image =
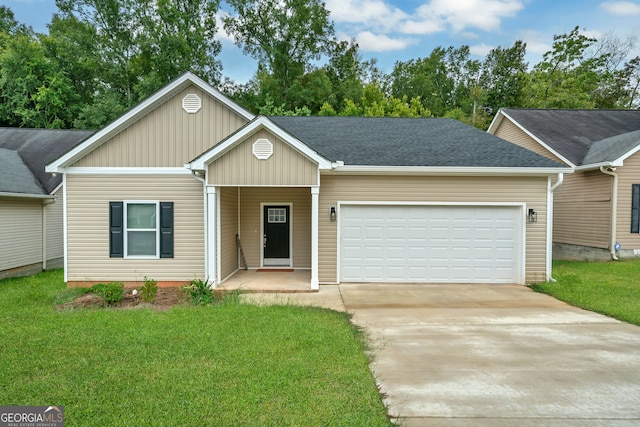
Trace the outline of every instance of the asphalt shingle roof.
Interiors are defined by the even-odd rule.
[[[561,109],[520,109],[506,108],[502,110],[531,133],[574,164],[579,165],[594,163],[593,158],[603,158],[603,154],[587,156],[592,145],[599,141],[634,131],[640,130],[640,110],[583,110]]]
[[[0,186],[3,192],[34,194],[48,194],[60,184],[62,179],[60,175],[54,176],[45,172],[45,165],[57,158],[94,133],[94,131],[38,129],[14,128],[0,128],[0,150],[14,152],[13,156],[7,153],[0,155],[0,170],[11,172],[4,172],[0,178]],[[25,166],[31,175],[31,181],[35,181],[36,187],[26,182],[20,182],[27,177],[23,175],[25,171]],[[12,171],[15,177],[21,176],[21,180],[8,179]],[[17,164],[19,159],[22,166]]]
[[[347,165],[380,166],[482,167],[558,167],[563,165],[497,137],[453,119],[435,118],[383,118],[361,117],[268,117],[277,125],[304,143],[330,161],[342,161]]]

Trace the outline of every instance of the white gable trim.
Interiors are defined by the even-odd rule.
[[[318,168],[322,170],[331,170],[331,162],[320,155],[305,144],[276,125],[265,116],[259,116],[222,142],[209,150],[191,162],[186,164],[185,167],[192,170],[205,170],[208,164],[230,150],[250,135],[260,128],[266,129],[290,145],[309,159],[318,164]]]
[[[503,111],[501,108],[498,113],[492,122],[487,132],[495,136],[495,132],[502,121],[503,117],[508,119],[514,124],[522,131],[533,139],[547,150],[553,154],[569,166],[575,169],[576,165],[552,148],[540,139],[535,135],[529,131],[516,120]]]
[[[157,106],[188,86],[193,84],[235,112],[248,120],[252,120],[255,115],[244,109],[200,78],[189,72],[184,74],[137,105],[113,122],[94,134],[82,143],[45,167],[46,173],[63,172],[63,168],[77,161],[109,139],[141,118],[157,107]]]

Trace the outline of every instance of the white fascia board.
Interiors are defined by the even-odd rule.
[[[498,128],[502,121],[504,117],[503,110],[501,107],[498,112],[494,117],[490,125],[487,130],[487,134],[488,133],[495,135],[494,131]]]
[[[292,136],[272,122],[265,116],[259,116],[232,135],[220,144],[211,149],[192,162],[185,164],[185,168],[193,170],[205,170],[207,165],[221,155],[228,151],[241,141],[257,130],[262,127],[274,134],[311,160],[318,164],[319,169],[323,170],[327,170],[331,169],[331,162],[318,154],[301,141]]]
[[[603,162],[577,166],[573,169],[577,172],[581,172],[600,169],[600,167],[615,167],[622,166],[622,162],[615,161],[613,162]]]
[[[535,135],[529,131],[518,122],[507,114],[505,112],[501,111],[504,117],[509,119],[513,123],[520,129],[542,146],[561,160],[569,166],[575,169],[576,165],[571,162],[540,139]]]
[[[61,170],[61,172],[71,175],[151,175],[191,175],[190,171],[182,167],[69,167]]]
[[[560,167],[556,168],[530,167],[532,168],[520,167],[441,167],[417,166],[371,166],[347,165],[337,167],[332,171],[336,173],[349,173],[356,174],[360,173],[387,174],[401,175],[406,174],[435,175],[475,175],[479,176],[494,175],[554,175],[560,173],[573,173],[573,169]]]
[[[55,195],[43,194],[38,194],[18,193],[4,192],[0,192],[0,197],[20,198],[43,199],[55,199]]]
[[[193,84],[248,120],[252,120],[255,116],[241,107],[201,79],[189,72],[183,75],[155,93],[114,121],[90,137],[82,143],[45,167],[45,171],[51,173],[63,173],[63,168],[76,161],[131,124],[151,111],[161,102],[173,96],[181,90]]]

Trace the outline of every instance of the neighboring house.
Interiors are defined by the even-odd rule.
[[[571,167],[576,173],[565,176],[565,181],[555,193],[553,225],[554,257],[561,259],[586,259],[590,260],[640,256],[640,152],[640,110],[570,110],[548,109],[508,109],[500,110],[489,128],[488,132]]]
[[[54,176],[45,172],[44,166],[93,133],[88,131],[53,130],[16,128],[0,128],[0,278],[29,274],[49,268],[58,268],[62,266],[63,252],[63,206],[62,175]]]
[[[550,277],[550,230],[547,222],[552,181],[570,168],[454,120],[344,117],[256,117],[195,76],[188,72],[46,167],[47,171],[66,175],[66,239],[65,280],[71,286],[110,280],[139,283],[146,275],[166,284],[183,283],[196,277],[209,279],[215,286],[236,273],[242,262],[235,242],[239,235],[249,268],[289,268],[310,270],[310,287],[317,290],[319,283],[361,282],[524,283],[543,281]],[[538,222],[529,222],[528,212],[536,212]]]

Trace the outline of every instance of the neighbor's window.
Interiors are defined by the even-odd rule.
[[[632,184],[632,201],[631,206],[632,204],[631,227],[631,233],[640,233],[640,184]]]
[[[126,251],[124,257],[157,257],[159,250],[159,225],[158,202],[125,202],[125,230],[124,234]]]

